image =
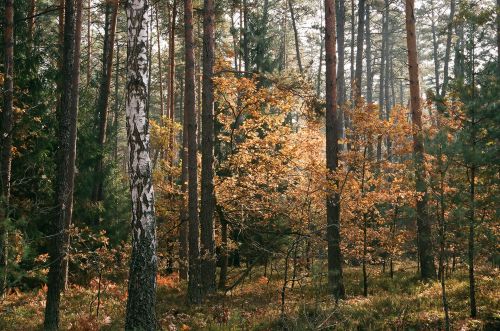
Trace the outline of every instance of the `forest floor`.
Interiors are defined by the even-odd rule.
[[[161,330],[383,330],[443,330],[443,314],[440,283],[436,282],[424,284],[418,280],[415,269],[396,266],[393,280],[377,266],[369,266],[369,297],[362,297],[361,268],[347,267],[344,276],[347,298],[337,304],[326,292],[326,277],[318,272],[316,277],[304,277],[293,284],[288,282],[285,294],[285,303],[282,307],[283,276],[275,273],[264,277],[262,268],[254,269],[245,282],[226,295],[219,293],[212,296],[203,305],[190,307],[185,304],[185,285],[177,281],[175,276],[158,277],[157,316]],[[102,281],[99,305],[99,314],[97,318],[97,304],[98,282],[95,278],[88,288],[74,285],[64,294],[61,304],[61,328],[65,330],[123,330],[126,301],[126,286]],[[478,319],[468,318],[468,280],[466,266],[461,266],[447,278],[447,288],[452,330],[500,330],[500,270],[489,267],[478,268],[476,279],[477,287]],[[46,288],[28,292],[14,291],[0,303],[0,330],[42,330]],[[234,279],[244,270],[232,270]]]

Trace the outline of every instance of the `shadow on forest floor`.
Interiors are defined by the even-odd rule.
[[[367,298],[362,296],[362,282],[360,268],[346,267],[344,276],[347,298],[337,304],[327,293],[326,276],[317,271],[313,277],[298,275],[301,279],[293,284],[289,281],[285,294],[285,304],[282,308],[283,279],[279,274],[263,276],[263,268],[254,270],[241,286],[226,294],[218,293],[210,297],[203,305],[190,307],[185,304],[185,285],[172,276],[158,278],[157,317],[162,330],[384,330],[438,330],[443,328],[443,315],[440,284],[436,282],[425,284],[418,280],[414,269],[397,267],[393,280],[387,272],[383,274],[378,266],[371,266],[369,270],[369,294]],[[122,330],[126,301],[126,286],[108,282],[101,283],[100,312],[97,318],[97,280],[93,280],[89,287],[73,286],[63,296],[61,306],[61,328],[67,330]],[[500,279],[498,270],[483,268],[477,271],[477,298],[479,314],[478,319],[468,319],[468,290],[467,271],[464,267],[450,274],[447,283],[447,292],[449,301],[452,330],[500,330]],[[43,320],[45,289],[28,293],[15,291],[0,303],[0,330],[40,330]]]

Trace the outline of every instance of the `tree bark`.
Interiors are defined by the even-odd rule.
[[[333,0],[325,0],[325,46],[326,54],[325,58],[326,66],[326,152],[327,170],[331,173],[336,172],[338,165],[339,141],[339,126],[337,114],[336,87],[336,79],[335,24],[335,8]],[[329,192],[326,199],[327,213],[327,231],[328,253],[328,277],[329,291],[337,300],[345,296],[345,292],[342,275],[342,257],[340,247],[340,197],[338,192]]]
[[[176,30],[177,8],[177,0],[174,0],[172,6],[171,24],[169,38],[169,76],[167,97],[168,101],[168,110],[167,110],[171,126],[174,122],[175,100],[175,34]],[[173,152],[174,138],[173,127],[171,127],[169,135],[168,156],[169,164],[173,166],[174,160],[174,150]],[[170,176],[170,182],[174,181],[173,180],[172,176]],[[187,237],[187,231],[186,234]]]
[[[161,52],[161,48],[160,37],[161,33],[159,28],[158,11],[158,4],[155,9],[155,19],[157,43],[158,50],[157,53],[158,68],[159,82],[160,104],[160,110],[161,118],[162,116],[161,122],[163,122],[163,118],[166,114],[165,113],[164,101],[163,84],[162,60]]]
[[[414,0],[406,0],[405,12],[406,14],[406,25],[408,56],[411,102],[411,109],[413,128],[413,148],[415,167],[416,192],[421,196],[417,200],[416,205],[418,240],[418,246],[421,264],[421,277],[424,279],[433,279],[436,275],[432,250],[431,229],[430,220],[427,211],[427,187],[425,179],[424,158],[424,151],[422,127],[422,114],[420,102],[420,94],[418,65],[415,26],[414,5]]]
[[[388,41],[388,34],[389,4],[389,0],[384,0],[384,10],[382,14],[382,40],[381,51],[380,70],[379,93],[378,104],[379,102],[379,118],[382,119],[385,117],[384,113],[385,97],[384,97],[386,74],[386,59],[387,55],[386,53]],[[380,136],[377,141],[377,161],[380,162],[382,157],[382,139]]]
[[[107,20],[106,20],[103,56],[103,64],[102,73],[97,104],[97,113],[99,120],[99,125],[98,140],[99,152],[97,161],[94,172],[96,177],[93,192],[93,202],[102,202],[104,199],[104,191],[103,187],[104,181],[104,167],[103,160],[107,134],[108,114],[109,99],[112,74],[112,70],[116,24],[119,5],[119,0],[114,0],[106,2],[106,12]],[[96,220],[95,226],[99,224],[99,220]]]
[[[439,72],[440,63],[438,55],[438,49],[439,45],[438,44],[436,26],[435,9],[433,0],[430,1],[431,9],[431,30],[432,38],[433,52],[434,72],[435,94],[437,96],[439,96],[440,81]]]
[[[13,111],[13,97],[14,85],[13,81],[14,52],[14,0],[5,0],[5,7],[4,46],[4,82],[2,90],[3,98],[3,102],[1,134],[0,138],[1,146],[0,175],[1,185],[0,208],[1,213],[0,228],[0,297],[3,296],[7,288],[8,249],[8,236],[7,225],[9,218],[9,208],[11,185],[12,149]]]
[[[91,64],[92,44],[92,40],[91,19],[91,8],[92,0],[88,0],[87,4],[88,8],[87,13],[87,52],[86,57],[87,55],[86,85],[89,86],[91,79],[91,69],[92,65]]]
[[[58,329],[59,319],[60,293],[63,289],[69,246],[69,238],[68,231],[71,224],[73,207],[73,197],[75,170],[77,125],[79,95],[80,53],[82,18],[82,0],[65,0],[65,15],[62,69],[62,77],[67,78],[62,81],[61,107],[58,112],[58,120],[59,124],[57,158],[56,204],[53,227],[55,232],[50,249],[50,265],[48,279],[48,288],[45,312],[44,328],[49,331]]]
[[[366,63],[367,89],[366,93],[367,99],[367,103],[370,104],[373,102],[373,85],[372,62],[371,39],[371,12],[370,14],[371,7],[370,3],[366,3],[366,8]]]
[[[453,31],[453,21],[455,13],[455,0],[450,0],[450,14],[448,23],[447,38],[446,45],[444,62],[443,77],[443,84],[441,88],[441,98],[444,98],[447,90],[449,78],[448,76],[451,47]],[[499,1],[500,3],[500,0],[496,0]],[[500,37],[500,32],[499,35]]]
[[[154,193],[152,181],[152,168],[150,156],[149,125],[147,110],[149,63],[151,62],[149,47],[150,40],[149,35],[150,27],[152,23],[149,0],[134,0],[126,2],[127,24],[128,28],[126,106],[127,137],[129,154],[128,166],[132,205],[132,251],[128,287],[128,296],[125,325],[125,330],[156,330],[156,322],[155,306],[156,298],[157,246],[155,213],[154,204]]]
[[[294,10],[293,4],[293,0],[288,0],[288,3],[291,16],[291,20],[294,33],[295,46],[297,62],[299,68],[299,72],[302,74],[303,73],[303,69],[301,60],[300,49],[300,42],[298,33],[298,29],[296,25],[295,11]]]
[[[30,0],[30,3],[28,15],[29,19],[28,20],[28,40],[30,44],[33,42],[35,26],[35,22],[36,4],[36,0]]]
[[[189,261],[188,302],[192,304],[200,304],[203,298],[200,274],[200,255],[199,232],[198,202],[197,153],[197,120],[195,108],[195,71],[194,48],[193,25],[193,11],[192,0],[184,0],[185,47],[185,80],[184,111],[186,112],[187,126],[188,158],[188,208],[189,230]]]
[[[182,139],[181,162],[181,188],[182,196],[180,210],[180,231],[179,263],[179,271],[180,279],[184,280],[188,280],[188,269],[189,263],[188,259],[189,245],[188,232],[189,234],[189,221],[187,209],[187,197],[188,175],[188,140],[187,113],[184,107],[180,107],[183,111],[183,124]],[[185,88],[184,87],[181,81],[181,89]]]
[[[218,286],[219,290],[224,290],[226,287],[228,267],[228,223],[225,218],[224,213],[222,207],[218,206],[217,210],[221,224],[221,249],[220,260],[221,262],[219,278],[219,282]]]
[[[354,83],[354,93],[353,95],[355,104],[359,104],[359,99],[361,98],[362,74],[363,53],[364,31],[365,5],[365,0],[359,0],[358,5],[358,19],[357,34],[356,49],[356,65]]]
[[[339,134],[339,138],[344,138],[344,117],[343,108],[346,98],[345,71],[345,0],[336,0],[336,8],[338,9],[336,13],[336,18],[338,55],[337,87],[337,100],[338,108]]]
[[[213,71],[215,56],[215,42],[214,27],[215,23],[214,0],[204,0],[203,43],[203,71],[202,114],[202,161],[201,184],[201,205],[200,214],[201,236],[201,267],[204,292],[209,293],[215,291],[216,287],[216,266],[215,243],[214,224],[213,219],[215,206],[214,191],[214,142],[215,138],[214,129],[215,116],[214,111],[214,98]]]

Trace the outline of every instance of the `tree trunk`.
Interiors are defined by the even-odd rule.
[[[44,326],[45,330],[57,330],[59,325],[59,316],[60,294],[64,286],[65,267],[69,248],[69,238],[68,231],[72,220],[76,149],[77,124],[79,93],[80,59],[80,51],[82,16],[82,0],[66,0],[65,7],[64,39],[62,69],[62,77],[67,78],[62,83],[61,105],[58,115],[59,128],[58,135],[56,197],[56,204],[53,227],[55,234],[50,249],[50,265],[48,279],[48,287]]]
[[[247,0],[243,0],[243,19],[244,23],[243,30],[243,53],[244,63],[245,73],[248,73],[250,69],[250,62],[249,45],[249,41],[248,20],[249,12]]]
[[[288,3],[291,16],[291,20],[294,33],[295,45],[296,54],[297,62],[299,68],[299,72],[303,75],[303,69],[301,60],[300,49],[300,42],[298,33],[298,29],[296,25],[296,21],[294,9],[293,4],[293,0],[288,0]]]
[[[356,49],[356,65],[354,83],[354,93],[353,95],[355,104],[359,104],[359,100],[361,97],[362,71],[363,55],[364,29],[365,7],[365,0],[359,0],[358,5],[358,19]]]
[[[439,265],[442,297],[443,309],[445,317],[445,330],[449,331],[450,329],[449,310],[446,292],[446,278],[444,264],[445,253],[446,237],[445,205],[444,186],[444,178],[445,176],[442,163],[440,160],[440,165],[440,208],[440,248]]]
[[[128,28],[127,78],[126,93],[126,114],[129,157],[128,169],[129,173],[132,205],[132,251],[128,287],[128,296],[125,325],[125,330],[156,330],[156,322],[155,305],[156,299],[157,246],[154,202],[154,192],[152,182],[152,168],[150,156],[149,127],[147,108],[149,63],[151,62],[149,47],[150,40],[148,36],[152,22],[149,0],[134,0],[126,2],[126,8]]]
[[[451,46],[453,30],[453,21],[455,13],[455,0],[450,0],[450,13],[448,25],[446,46],[444,62],[443,77],[443,84],[441,88],[441,98],[444,98],[448,85],[449,77],[448,77]],[[499,42],[500,40],[500,32],[499,35]],[[500,3],[500,0],[496,0],[499,1]]]
[[[203,286],[206,293],[214,292],[216,288],[216,262],[214,224],[213,220],[215,204],[214,193],[214,124],[215,120],[214,109],[214,102],[213,69],[215,58],[215,42],[214,27],[215,21],[214,4],[213,0],[204,0],[203,43],[203,68],[202,117],[202,162],[201,185],[201,207],[200,214],[201,236],[201,266]]]
[[[30,3],[28,15],[28,40],[30,44],[33,42],[35,26],[36,3],[36,0],[30,0]]]
[[[372,62],[371,39],[371,22],[370,11],[371,7],[369,2],[366,5],[366,65],[367,87],[366,95],[367,97],[367,103],[370,104],[373,102],[373,85]]]
[[[337,103],[339,107],[338,113],[339,129],[339,138],[344,138],[344,119],[343,106],[345,102],[346,98],[345,71],[345,0],[336,0],[336,5],[338,10],[336,13],[337,22],[336,23],[337,31],[338,61],[337,84]]]
[[[9,208],[11,184],[12,146],[13,114],[13,89],[14,41],[14,0],[5,0],[5,7],[4,46],[4,82],[2,90],[3,96],[3,102],[1,134],[0,138],[1,146],[0,175],[1,185],[0,208],[1,213],[0,226],[0,297],[3,296],[7,288],[8,249],[8,238],[7,225],[9,218]]]
[[[86,86],[89,86],[91,79],[91,71],[92,66],[91,62],[92,46],[92,41],[91,20],[91,8],[92,0],[88,0],[87,4],[88,8],[87,13],[87,55],[86,53],[87,59],[86,81]]]
[[[187,113],[183,107],[179,107],[183,110],[183,124],[182,139],[181,162],[181,188],[182,196],[180,210],[180,231],[179,263],[179,271],[180,279],[184,280],[188,280],[188,268],[189,264],[188,257],[189,247],[188,243],[189,223],[187,208],[187,197],[188,175],[188,140]],[[180,88],[183,88],[182,83]]]
[[[381,54],[380,67],[379,96],[378,100],[379,106],[379,118],[382,119],[385,117],[384,112],[385,99],[384,96],[384,91],[386,76],[386,52],[388,41],[389,1],[385,0],[384,3],[384,10],[382,14],[382,37]],[[382,139],[380,136],[377,140],[377,161],[380,162],[382,157]]]
[[[103,67],[97,104],[97,113],[99,117],[99,128],[98,137],[99,153],[94,173],[96,177],[96,182],[94,183],[93,198],[93,202],[102,202],[104,199],[103,185],[104,181],[104,168],[103,159],[107,133],[108,111],[109,99],[112,74],[112,68],[115,36],[117,17],[119,5],[119,0],[106,2],[106,21],[103,56]],[[99,220],[96,220],[96,225],[99,225]]]
[[[176,29],[177,9],[177,0],[173,0],[172,9],[171,24],[169,36],[169,76],[167,97],[168,101],[168,110],[167,110],[171,126],[174,122],[175,98],[175,33]],[[173,165],[174,161],[174,152],[173,148],[174,142],[174,138],[173,127],[171,127],[169,134],[168,155],[169,165]],[[173,177],[171,176],[169,177],[171,183],[173,181]],[[187,279],[187,273],[186,278],[182,278],[183,276],[182,274],[180,279]],[[181,226],[181,233],[182,231],[182,224]],[[186,232],[186,238],[187,236],[187,230]],[[187,253],[187,249],[185,252]]]
[[[325,0],[325,46],[326,54],[325,58],[326,66],[326,145],[327,170],[330,172],[336,172],[338,165],[338,159],[339,147],[338,143],[339,135],[338,129],[339,125],[337,116],[336,85],[336,80],[335,23],[335,8],[333,0]],[[338,192],[329,192],[326,200],[327,210],[327,231],[328,253],[328,280],[330,292],[337,300],[344,297],[345,293],[342,276],[342,259],[340,247],[340,197]]]
[[[202,289],[200,275],[200,255],[199,232],[198,202],[197,153],[197,121],[195,107],[195,71],[194,48],[193,25],[193,11],[192,0],[184,0],[185,47],[185,93],[184,110],[186,113],[187,125],[188,159],[188,208],[189,230],[189,266],[188,297],[188,302],[192,304],[199,304],[202,300]]]
[[[439,96],[440,79],[439,75],[439,71],[440,63],[438,55],[438,47],[439,47],[437,38],[436,23],[435,12],[434,1],[432,0],[430,1],[431,9],[431,28],[432,38],[433,52],[434,72],[435,94],[437,96]]]
[[[160,105],[161,122],[163,122],[163,118],[166,114],[165,113],[164,102],[163,83],[162,60],[161,51],[161,47],[160,38],[161,32],[159,28],[158,11],[158,5],[157,3],[155,10],[155,20],[157,39],[157,45],[158,49],[157,54],[159,82]]]
[[[421,264],[421,277],[424,279],[430,279],[435,278],[435,268],[432,250],[431,229],[430,220],[427,211],[427,190],[425,178],[424,159],[424,151],[422,127],[422,113],[420,103],[420,95],[419,78],[415,29],[414,0],[406,0],[406,23],[409,75],[410,83],[411,105],[411,110],[413,127],[413,147],[415,167],[416,185],[416,191],[420,196],[416,202],[418,242],[418,246]]]
[[[224,290],[226,287],[228,267],[228,223],[224,215],[222,207],[218,206],[217,209],[219,217],[221,224],[221,253],[220,259],[221,263],[220,268],[219,282],[218,286],[219,290]]]

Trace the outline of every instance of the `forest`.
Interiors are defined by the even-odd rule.
[[[0,330],[165,330],[170,331],[211,330],[500,330],[500,0],[2,0],[0,6],[0,295]]]

